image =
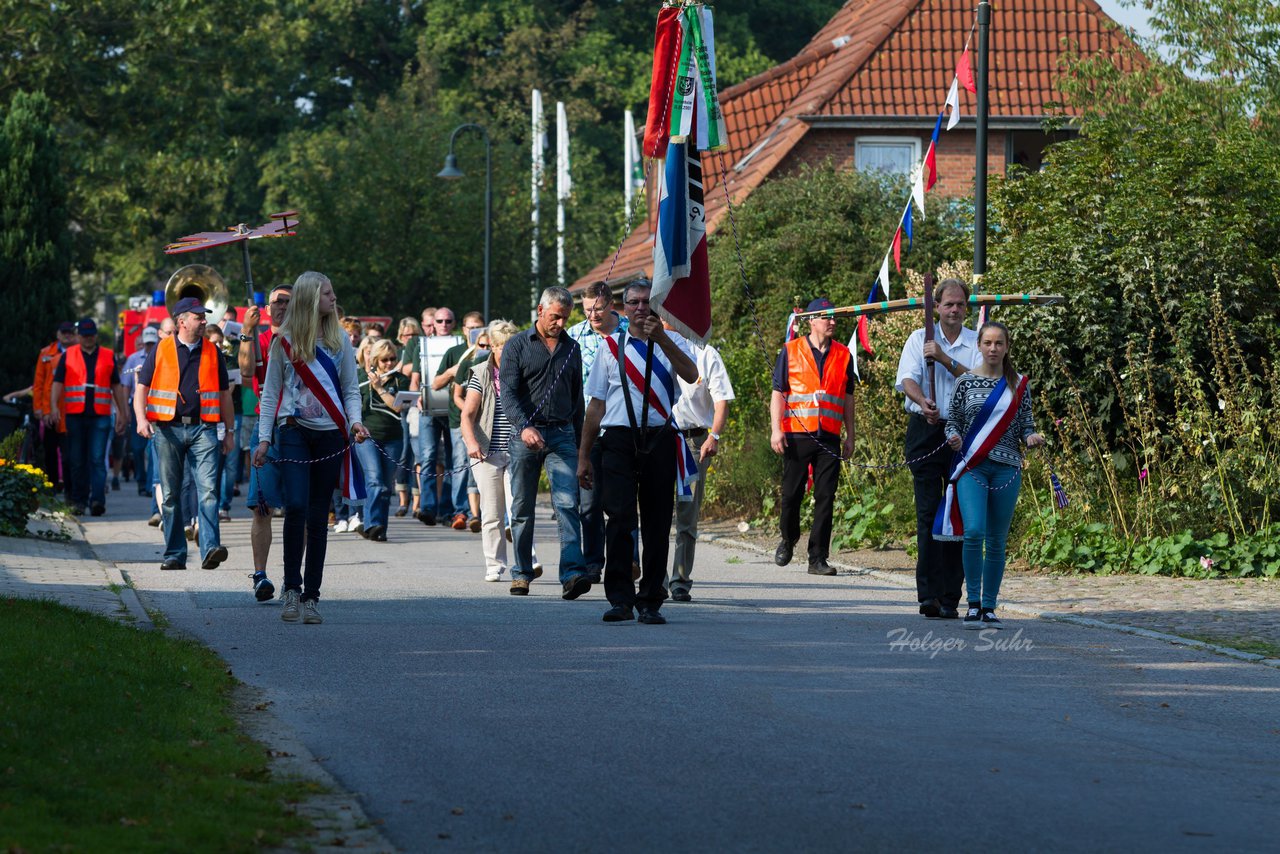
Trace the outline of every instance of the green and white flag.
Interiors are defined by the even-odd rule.
[[[714,35],[711,10],[703,5],[694,5],[683,10],[680,17],[682,37],[673,86],[670,125],[671,142],[686,142],[693,126],[697,127],[696,149],[703,151],[727,146],[727,133],[723,116],[719,106],[715,70]]]

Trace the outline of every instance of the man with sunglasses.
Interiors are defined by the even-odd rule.
[[[461,410],[457,392],[466,386],[472,365],[487,358],[487,350],[481,351],[476,346],[479,336],[485,329],[484,317],[478,312],[472,311],[463,316],[463,342],[445,351],[432,383],[432,390],[449,389],[449,413],[447,418],[450,434],[451,458],[451,502],[454,512],[448,524],[455,530],[471,529],[475,534],[480,531],[480,518],[471,509],[469,495],[476,495],[478,508],[478,491],[470,468],[468,455],[461,431]]]
[[[417,442],[420,488],[418,520],[426,525],[451,524],[456,513],[453,503],[451,474],[452,448],[448,414],[431,415],[428,411],[429,396],[424,393],[421,400],[422,411]],[[403,361],[409,371],[411,391],[425,391],[422,380],[434,377],[440,365],[432,362],[433,355],[438,360],[444,351],[434,339],[448,338],[454,346],[463,342],[454,332],[456,315],[447,307],[437,307],[428,327],[428,313],[423,313],[424,335],[414,339],[404,348]],[[437,472],[437,463],[441,463],[441,472]]]

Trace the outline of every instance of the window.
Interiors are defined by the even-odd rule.
[[[855,168],[861,172],[878,171],[896,175],[909,175],[920,160],[920,139],[915,137],[859,137],[855,144]]]

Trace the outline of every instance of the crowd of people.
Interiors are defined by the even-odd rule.
[[[139,493],[154,497],[150,523],[164,532],[163,570],[185,570],[190,541],[208,570],[229,560],[219,531],[246,480],[255,596],[261,602],[276,597],[269,571],[273,518],[282,517],[282,619],[322,623],[319,607],[328,535],[350,533],[386,543],[392,515],[481,535],[484,580],[509,583],[510,595],[525,596],[544,571],[535,551],[535,509],[540,478],[547,476],[559,545],[558,582],[563,599],[576,600],[601,583],[609,606],[603,620],[663,624],[662,603],[692,601],[694,555],[706,470],[716,457],[734,390],[719,352],[681,337],[651,311],[648,281],[627,284],[618,305],[610,285],[594,282],[581,295],[585,321],[568,326],[575,300],[564,287],[544,290],[531,327],[466,313],[459,331],[451,308],[434,306],[400,320],[394,338],[380,325],[342,316],[332,282],[311,271],[270,290],[266,305],[214,319],[198,298],[179,299],[163,321],[142,331],[139,349],[119,366],[112,350],[98,346],[94,320],[59,324],[54,342],[40,352],[31,393],[47,471],[64,487],[73,513],[105,514],[108,466],[136,480]],[[967,593],[965,627],[1000,627],[995,614],[1010,522],[1020,486],[1022,449],[1044,443],[1033,422],[1028,380],[1013,369],[1009,330],[998,322],[965,329],[968,289],[950,278],[936,287],[937,335],[918,329],[904,345],[896,385],[908,414],[904,452],[913,476],[917,511],[917,589],[920,613],[930,619],[958,619],[962,593]],[[849,350],[836,339],[830,301],[815,299],[807,332],[784,345],[776,361],[770,405],[772,447],[783,458],[778,565],[789,565],[800,536],[801,502],[813,492],[813,521],[807,546],[809,574],[831,575],[832,504],[842,464],[853,451],[855,371]]]

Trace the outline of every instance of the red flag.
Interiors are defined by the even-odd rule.
[[[966,47],[957,63],[955,72],[956,76],[965,89],[972,93],[976,93],[976,85],[970,63],[968,47]]]
[[[927,176],[925,184],[925,190],[928,191],[936,184],[937,180],[936,151],[936,143],[931,142],[925,157],[925,169]]]
[[[863,350],[869,354],[874,354],[870,339],[869,330],[869,319],[867,315],[861,315],[858,319],[857,333],[859,342]]]
[[[900,225],[893,237],[892,246],[892,251],[897,271],[901,274],[901,264],[900,262],[901,250],[902,229]]]
[[[650,95],[645,134],[643,153],[647,158],[664,159],[670,134],[670,116],[675,75],[682,45],[681,8],[664,6],[659,12],[656,24]]]

